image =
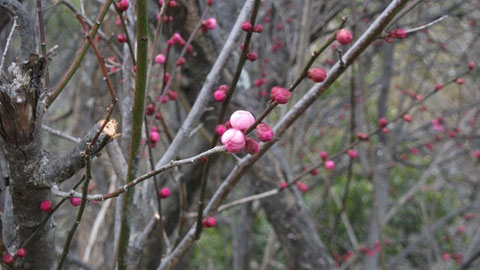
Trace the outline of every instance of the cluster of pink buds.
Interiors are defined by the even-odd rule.
[[[170,39],[169,39],[167,43],[169,47],[173,46],[173,45],[177,44],[183,47],[184,45],[185,47],[186,42],[181,36],[179,33],[174,33]]]
[[[280,104],[286,104],[289,100],[291,97],[291,92],[286,89],[279,86],[274,86],[271,90],[270,95],[270,99],[271,101],[275,101]]]
[[[214,97],[215,101],[220,102],[224,102],[226,99],[229,89],[229,88],[227,85],[223,84],[224,85],[220,85],[218,89],[214,92]]]
[[[252,155],[257,154],[260,148],[258,142],[245,136],[244,131],[250,128],[255,122],[255,118],[250,112],[242,110],[237,110],[231,115],[230,120],[225,123],[225,125],[217,125],[216,130],[217,134],[221,136],[221,143],[225,146],[227,151],[234,153],[239,152],[245,148],[246,152]],[[266,142],[273,138],[273,131],[266,123],[261,123],[256,126],[258,140]]]
[[[263,25],[260,24],[253,26],[252,25],[249,21],[244,21],[241,26],[242,30],[246,32],[250,32],[261,33],[263,30]]]
[[[363,133],[359,132],[357,134],[357,138],[358,140],[369,141],[369,137],[367,133]]]
[[[204,32],[208,32],[208,30],[214,30],[216,28],[217,24],[217,23],[216,19],[212,17],[206,20],[202,21],[201,30]]]

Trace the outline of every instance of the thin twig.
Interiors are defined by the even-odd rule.
[[[6,58],[8,50],[10,46],[10,43],[12,39],[13,34],[17,26],[17,19],[18,18],[14,17],[13,24],[9,34],[7,40],[0,64],[0,76],[3,72]]]
[[[76,219],[68,233],[62,253],[56,270],[62,270],[63,265],[66,257],[69,252],[70,245],[73,238],[75,232],[82,219],[83,214],[87,201],[88,186],[91,178],[91,172],[89,152],[87,148],[85,156],[85,161],[86,165],[85,170],[85,181],[83,185],[82,194],[82,199],[80,207],[77,213]]]
[[[43,0],[38,0],[36,1],[37,5],[37,13],[39,25],[40,37],[41,44],[42,56],[44,59],[47,55],[46,45],[45,32],[43,19],[43,15],[41,1]],[[48,65],[46,65],[45,70],[45,78],[44,76],[45,84],[45,88],[48,89],[49,87],[49,76]]]
[[[57,136],[71,141],[77,143],[78,143],[82,140],[80,138],[69,135],[59,130],[51,128],[46,125],[42,124],[42,129],[52,134]]]
[[[185,159],[173,161],[160,167],[160,168],[143,175],[137,178],[112,192],[104,194],[100,194],[88,195],[87,200],[103,201],[109,199],[116,197],[123,193],[127,191],[136,185],[144,181],[169,169],[179,166],[193,163],[200,160],[201,158],[206,157],[215,153],[225,152],[225,146],[218,146],[216,147],[192,157]],[[78,197],[83,197],[79,193],[72,190],[68,192],[60,191],[57,185],[52,186],[52,193],[56,196],[65,198]]]

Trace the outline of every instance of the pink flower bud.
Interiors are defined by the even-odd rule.
[[[22,258],[26,257],[27,253],[25,248],[21,248],[17,250],[17,257]]]
[[[207,217],[202,220],[202,226],[208,228],[212,228],[216,226],[216,219],[213,217]]]
[[[173,8],[177,6],[177,2],[173,0],[168,3],[169,7]]]
[[[369,140],[369,137],[367,133],[363,133],[359,132],[357,134],[357,139],[367,141]]]
[[[117,3],[117,8],[122,12],[126,11],[129,7],[129,2],[126,0],[121,0],[121,1]]]
[[[316,169],[311,170],[310,173],[310,174],[314,176],[318,175],[318,169],[314,168]]]
[[[469,70],[473,70],[475,67],[475,62],[474,61],[470,61],[468,64],[468,68]]]
[[[159,197],[163,199],[164,199],[170,196],[170,192],[169,188],[163,188],[159,190],[158,193]]]
[[[466,226],[464,225],[462,225],[458,227],[457,233],[460,235],[464,234],[466,231]]]
[[[182,57],[178,59],[176,63],[177,66],[182,66],[184,63],[185,65],[186,59]]]
[[[169,72],[165,72],[164,77],[164,84],[168,84],[166,83],[170,80],[170,76]]]
[[[291,97],[291,92],[284,88],[277,88],[275,96],[275,101],[280,104],[286,104],[289,100]]]
[[[218,90],[214,92],[214,97],[215,101],[219,102],[223,102],[225,101],[227,96],[225,92]]]
[[[345,45],[352,43],[353,37],[350,31],[346,29],[340,29],[338,32],[337,30],[336,39],[340,44]]]
[[[442,256],[444,261],[448,261],[452,258],[451,257],[450,253],[446,252],[444,252]]]
[[[212,30],[216,28],[217,24],[217,23],[216,19],[212,17],[212,18],[207,19],[202,22],[202,26],[208,31],[208,30]]]
[[[71,199],[70,197],[70,201],[71,205],[77,207],[75,206],[80,206],[82,202],[82,199],[81,198],[73,197]]]
[[[463,85],[465,81],[463,78],[458,78],[456,81],[457,84],[459,85]]]
[[[320,154],[321,159],[324,161],[326,161],[328,156],[328,153],[325,151],[321,151]]]
[[[225,125],[220,124],[216,126],[216,133],[220,136],[221,136],[226,132],[227,128]]]
[[[411,122],[413,119],[413,117],[411,115],[407,114],[406,113],[403,117],[403,120],[407,122]]]
[[[334,161],[330,160],[325,161],[325,165],[324,163],[325,169],[332,171],[333,169],[334,171],[335,165]]]
[[[155,62],[159,64],[164,64],[166,61],[166,59],[164,55],[162,54],[158,54],[155,58]]]
[[[251,32],[253,29],[253,28],[252,24],[248,21],[245,21],[243,22],[241,27],[243,31],[247,32]]]
[[[352,159],[356,159],[358,155],[356,151],[353,149],[349,149],[347,152],[348,156]]]
[[[480,159],[480,151],[479,150],[475,150],[474,152],[473,150],[473,156],[477,158],[479,161]]]
[[[127,40],[126,36],[123,34],[118,34],[117,37],[117,41],[121,43],[125,43]]]
[[[229,89],[229,87],[225,84],[223,84],[219,86],[217,90],[222,91],[226,93],[228,93]]]
[[[442,84],[438,83],[435,85],[435,91],[438,91],[442,88]]]
[[[280,189],[284,189],[289,185],[287,183],[282,181],[280,184]]]
[[[240,152],[245,146],[245,136],[241,130],[235,129],[232,128],[223,133],[221,140],[222,144],[226,147],[226,150],[233,153]]]
[[[234,129],[239,129],[237,130],[243,131],[247,129],[255,122],[255,118],[254,117],[250,112],[243,110],[237,110],[231,115],[230,119],[230,123]]]
[[[258,58],[258,57],[257,53],[253,52],[249,52],[246,57],[247,60],[252,61],[252,62],[257,60]]]
[[[120,16],[117,16],[115,23],[117,26],[122,26],[122,20]]]
[[[207,5],[211,6],[212,4],[213,6],[214,0],[208,0],[206,1]]]
[[[312,68],[307,71],[307,75],[306,76],[313,81],[318,83],[324,81],[327,75],[325,70],[321,68]]]
[[[48,200],[46,200],[41,202],[40,207],[43,212],[47,212],[48,213],[52,211],[52,203]]]
[[[154,144],[159,141],[160,137],[160,134],[158,132],[152,131],[151,131],[149,136],[150,140],[151,143]]]
[[[12,255],[8,253],[3,253],[2,258],[6,265],[7,263],[8,265],[12,264],[14,259]]]
[[[146,115],[150,115],[154,113],[155,109],[155,105],[153,104],[149,104],[146,106],[145,113]]]
[[[263,25],[259,24],[255,25],[253,28],[253,32],[259,33],[263,32]]]
[[[382,128],[386,127],[388,124],[388,122],[386,118],[380,118],[378,122],[379,127]]]
[[[308,186],[304,183],[300,181],[296,182],[296,185],[299,191],[303,193],[307,191],[308,191]]]
[[[404,29],[403,28],[400,28],[392,30],[389,34],[390,37],[398,39],[404,39],[406,35],[406,33]]]
[[[167,94],[169,99],[172,100],[177,100],[178,98],[178,93],[170,90],[168,90]]]
[[[263,142],[267,142],[273,139],[274,134],[273,131],[270,126],[269,127],[266,123],[262,122],[256,126],[257,136],[259,140]]]
[[[248,138],[247,137],[245,148],[246,152],[252,155],[254,155],[258,153],[259,151],[259,146],[258,141],[257,143],[254,139]]]

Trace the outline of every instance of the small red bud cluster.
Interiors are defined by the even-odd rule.
[[[220,85],[218,89],[214,92],[214,97],[215,101],[220,102],[224,102],[226,99],[229,89],[229,88],[227,85],[223,84],[224,85]]]

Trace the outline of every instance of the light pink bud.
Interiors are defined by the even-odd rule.
[[[235,129],[232,128],[223,133],[221,140],[222,144],[226,147],[226,150],[233,153],[240,152],[245,146],[245,136],[241,130]]]
[[[300,181],[296,182],[296,185],[299,191],[303,193],[307,191],[308,191],[308,186],[304,183]]]
[[[347,152],[348,156],[353,159],[356,159],[358,155],[357,156],[357,152],[353,149],[349,149]]]
[[[328,156],[328,153],[325,151],[321,151],[320,154],[321,159],[324,161],[326,161]]]
[[[234,129],[237,129],[243,131],[247,129],[255,122],[255,118],[254,117],[250,112],[243,110],[237,110],[231,115],[230,119],[230,123]]]
[[[206,29],[211,30],[215,29],[217,25],[217,23],[216,19],[212,17],[212,18],[207,19],[202,22],[203,26],[205,26]]]
[[[149,135],[150,141],[151,143],[155,144],[160,138],[160,136],[158,132],[153,131],[151,132],[150,133],[150,137]]]
[[[325,161],[325,169],[330,170],[330,171],[334,170],[335,166],[335,165],[334,161],[330,160],[326,160],[328,161]]]
[[[155,62],[159,64],[164,64],[166,61],[166,59],[164,55],[162,54],[158,54],[155,58]]]

